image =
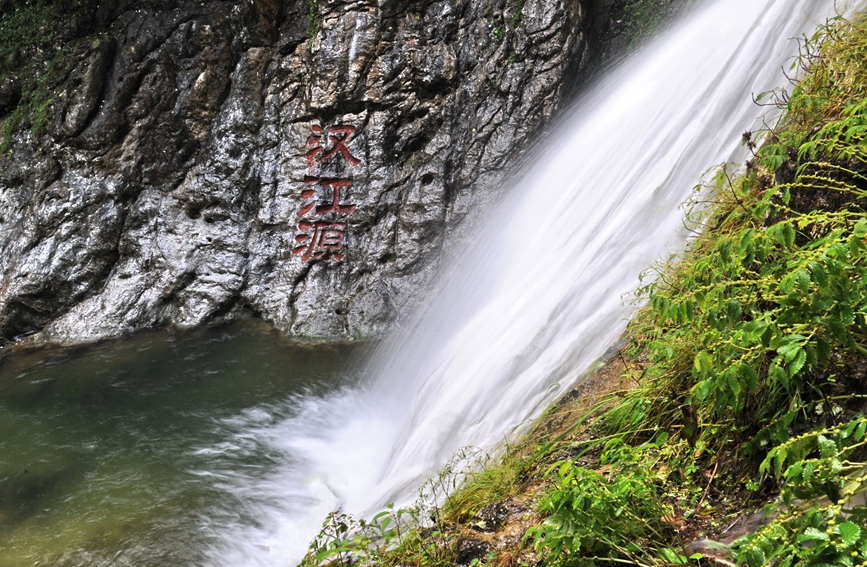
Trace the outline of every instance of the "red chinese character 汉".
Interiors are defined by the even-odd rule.
[[[336,125],[327,129],[329,140],[334,143],[333,147],[326,152],[322,144],[323,127],[316,125],[311,126],[313,135],[308,137],[306,158],[308,163],[308,168],[312,171],[317,157],[321,154],[320,163],[324,162],[334,156],[339,152],[352,166],[357,166],[362,162],[352,154],[346,146],[350,138],[355,133],[355,127],[343,125]]]
[[[321,145],[321,141],[322,127],[317,125],[312,125],[311,128],[314,135],[310,136],[307,142],[308,150],[306,155],[308,164],[308,168],[312,170],[315,158],[325,150]]]
[[[305,230],[314,229],[314,235],[300,233],[295,239],[297,243],[303,243],[293,250],[294,254],[303,254],[301,259],[306,262],[312,258],[317,259],[330,255],[337,261],[342,261],[344,256],[338,252],[343,248],[343,240],[346,223],[321,221],[310,223],[302,221],[299,225],[300,229]]]

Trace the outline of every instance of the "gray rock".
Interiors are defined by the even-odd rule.
[[[455,563],[459,566],[467,566],[471,564],[473,560],[483,560],[491,550],[491,544],[482,540],[470,538],[460,538],[457,543]]]
[[[587,0],[370,0],[314,2],[320,23],[309,21],[309,0],[222,2],[119,1],[94,3],[88,34],[67,57],[66,70],[57,81],[49,127],[37,136],[22,122],[0,162],[0,344],[37,333],[30,341],[68,344],[96,340],[152,326],[190,327],[221,318],[259,316],[289,334],[314,340],[340,340],[376,337],[393,324],[431,280],[448,237],[484,202],[497,201],[501,183],[563,103],[565,88],[584,73],[590,60]],[[0,113],[9,111],[20,96],[21,86],[9,79],[0,86]]]

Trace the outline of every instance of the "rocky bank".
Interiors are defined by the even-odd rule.
[[[158,325],[194,326],[222,318],[257,316],[298,338],[331,341],[379,336],[430,282],[443,248],[462,221],[497,201],[505,177],[591,68],[620,3],[586,0],[296,0],[194,1],[68,0],[41,11],[46,21],[27,24],[53,43],[8,50],[0,76],[0,120],[5,119],[0,178],[0,342],[86,342]],[[5,0],[6,18],[22,18],[34,3]]]

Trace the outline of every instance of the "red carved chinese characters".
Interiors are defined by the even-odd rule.
[[[342,250],[344,233],[346,223],[320,221],[311,224],[303,221],[299,224],[299,228],[315,229],[312,235],[303,233],[295,237],[296,242],[305,243],[295,248],[294,254],[303,254],[301,259],[306,262],[312,258],[319,259],[329,254],[337,261],[342,261],[344,257],[340,250]]]
[[[333,156],[338,152],[353,166],[358,166],[361,162],[350,153],[345,144],[354,133],[355,129],[353,126],[334,126],[329,129],[329,138],[335,145],[322,157],[322,162]],[[343,136],[335,136],[330,134],[332,133],[343,134]]]
[[[341,158],[350,166],[357,167],[362,162],[354,156],[346,145],[355,132],[355,126],[335,125],[325,129],[318,125],[312,125],[312,135],[308,137],[306,156],[309,174],[303,179],[306,186],[300,193],[302,204],[298,212],[299,220],[298,228],[300,232],[295,238],[297,245],[293,251],[295,255],[301,255],[301,260],[306,262],[312,259],[332,258],[339,262],[345,258],[342,252],[347,218],[357,207],[340,201],[354,181],[348,177],[327,177],[314,174],[316,169],[333,158]],[[324,190],[325,196],[322,202],[318,201],[315,186],[321,186]],[[317,215],[318,220],[307,217],[313,214]],[[323,144],[323,137],[327,137],[326,144]],[[332,144],[330,148],[326,148],[327,142]]]

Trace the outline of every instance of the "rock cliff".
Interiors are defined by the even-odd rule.
[[[217,319],[251,315],[270,321],[287,334],[313,339],[351,339],[379,335],[428,283],[448,235],[481,204],[495,202],[503,178],[562,103],[564,92],[587,72],[598,9],[588,0],[298,0],[193,1],[67,0],[60,12],[45,8],[41,31],[51,30],[53,44],[8,51],[0,79],[0,120],[5,117],[0,176],[0,345],[32,335],[30,342],[85,342],[159,325],[193,326]],[[7,19],[22,15],[29,3],[6,0]]]

